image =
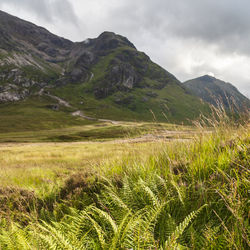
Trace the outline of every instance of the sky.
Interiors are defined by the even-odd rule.
[[[74,41],[82,41],[88,38],[95,38],[104,31],[111,31],[127,37],[139,50],[145,52],[151,59],[176,76],[181,82],[207,74],[233,84],[244,94],[250,98],[250,0],[0,0],[0,9],[14,15],[44,27],[55,34]]]

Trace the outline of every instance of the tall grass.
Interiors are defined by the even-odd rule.
[[[46,197],[36,202],[34,206],[20,213],[25,214],[25,218],[19,217],[10,219],[2,216],[0,234],[0,249],[246,249],[250,248],[249,237],[249,161],[250,145],[248,120],[244,123],[238,124],[222,110],[214,109],[212,119],[206,118],[195,124],[200,128],[200,132],[194,140],[170,143],[166,145],[158,152],[143,161],[126,159],[121,162],[100,166],[100,172],[80,172],[70,177],[60,188],[55,190]],[[206,133],[208,124],[214,128],[210,133]]]

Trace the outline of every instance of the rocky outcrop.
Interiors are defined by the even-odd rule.
[[[119,90],[126,89],[133,89],[134,86],[140,79],[139,75],[137,74],[135,69],[132,65],[128,63],[124,63],[116,64],[114,62],[114,66],[112,66],[105,79],[111,83],[111,85],[117,85]]]
[[[19,101],[29,96],[33,92],[30,90],[34,87],[39,88],[45,87],[46,83],[42,81],[39,81],[35,75],[35,77],[29,76],[23,71],[18,68],[5,68],[7,69],[1,71],[0,76],[0,102],[10,102]]]
[[[25,90],[20,91],[20,92],[14,88],[11,88],[9,85],[8,87],[1,91],[0,92],[0,103],[6,102],[10,102],[19,101],[23,99],[29,95],[29,91],[25,89]]]

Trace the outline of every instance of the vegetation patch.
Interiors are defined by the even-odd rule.
[[[21,163],[19,151],[19,168],[25,173],[25,167],[31,164],[33,170],[49,158],[42,172],[36,171],[43,179],[47,176],[48,184],[39,182],[36,192],[29,191],[34,183],[22,188],[0,188],[0,196],[2,209],[0,220],[0,249],[9,249],[135,249],[248,249],[250,245],[249,240],[249,167],[250,163],[249,126],[248,120],[243,126],[230,120],[225,113],[216,112],[217,119],[203,121],[198,123],[200,129],[190,141],[176,141],[160,144],[160,142],[121,146],[107,143],[92,144],[92,150],[83,155],[90,145],[82,144],[80,150],[77,144],[66,144],[59,151],[57,143],[50,149],[47,145],[46,158],[37,159],[45,154],[42,150],[38,152],[34,161],[30,162],[35,153],[25,150],[21,152],[24,156]],[[18,152],[7,147],[1,162],[10,166],[12,162],[10,152]],[[95,164],[89,158],[84,165],[79,163],[98,150],[100,154],[93,155]],[[69,156],[76,152],[84,157],[75,160]],[[15,164],[16,168],[12,170],[12,177],[19,170]],[[214,126],[208,134],[206,125]],[[105,154],[106,162],[100,159]],[[30,178],[35,179],[35,175],[30,173]],[[25,162],[26,156],[30,156],[30,160]],[[63,159],[68,157],[67,164]],[[56,164],[58,168],[50,168]],[[23,182],[27,183],[27,179],[23,178]]]

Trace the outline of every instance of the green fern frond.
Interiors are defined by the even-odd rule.
[[[94,206],[90,206],[88,209],[89,212],[87,213],[90,215],[94,215],[94,213],[98,214],[98,215],[101,220],[105,220],[110,226],[111,224],[111,227],[113,231],[114,235],[117,232],[118,228],[115,222],[110,215],[106,212]]]
[[[141,192],[142,191],[148,200],[155,206],[159,206],[160,203],[157,197],[153,192],[145,183],[141,178],[138,183],[138,189],[139,187]]]
[[[96,232],[98,237],[98,240],[100,244],[101,249],[105,249],[106,241],[105,243],[105,239],[106,233],[105,232],[99,224],[85,211],[82,211],[81,214],[87,218],[92,225]]]
[[[193,219],[198,215],[205,206],[208,206],[205,204],[197,210],[192,212],[187,216],[186,217],[183,222],[180,223],[172,234],[169,238],[165,243],[165,248],[168,249],[174,249],[176,248],[178,244],[177,241],[178,239],[182,234],[192,220]]]
[[[41,222],[43,223],[38,225],[38,226],[41,231],[40,235],[39,233],[38,235],[48,244],[50,249],[55,249],[58,247],[60,247],[62,249],[75,249],[71,244],[71,243],[69,239],[65,234],[66,234],[62,227],[59,223],[54,222],[53,221],[51,225],[45,222]]]

